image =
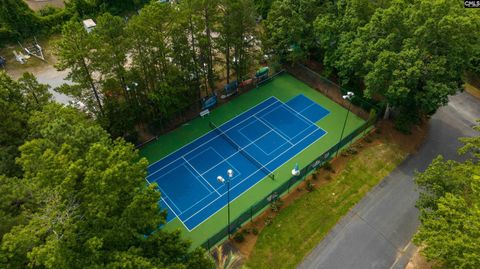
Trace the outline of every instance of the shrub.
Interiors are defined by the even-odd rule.
[[[352,146],[347,149],[348,154],[354,155],[358,153],[357,149],[354,147]]]
[[[273,222],[273,217],[271,216],[267,216],[264,222],[265,224],[265,226],[270,226]]]
[[[314,174],[313,172],[311,176],[312,180],[317,180],[318,178],[318,176],[316,172],[314,172]]]
[[[277,199],[273,201],[270,205],[271,209],[273,212],[277,212],[280,211],[280,210],[284,203],[283,200],[279,199]]]
[[[306,190],[310,192],[314,190],[314,184],[310,181],[312,180],[307,180],[306,183]]]
[[[244,235],[245,234],[241,231],[240,231],[236,233],[233,238],[236,242],[240,243],[244,241],[245,240]]]
[[[258,235],[259,232],[257,228],[255,227],[253,227],[252,230],[252,234],[254,235]]]
[[[333,168],[330,162],[328,161],[324,163],[323,163],[321,167],[325,170],[330,171],[334,170],[333,169]]]

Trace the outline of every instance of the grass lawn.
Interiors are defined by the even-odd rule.
[[[403,150],[398,144],[380,140],[365,147],[346,161],[343,168],[333,175],[331,179],[317,188],[312,192],[301,197],[285,208],[275,217],[273,224],[264,228],[259,235],[256,243],[245,265],[248,268],[257,269],[266,268],[295,268],[302,260],[324,237],[337,222],[374,186],[386,176],[407,156],[407,152]]]

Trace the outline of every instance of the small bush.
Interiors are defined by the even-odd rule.
[[[369,143],[373,142],[373,141],[370,136],[366,136],[368,137],[365,137],[364,141],[367,143]]]
[[[314,184],[310,181],[312,180],[307,180],[306,183],[306,190],[310,192],[312,192],[314,189]]]
[[[257,228],[255,227],[253,227],[252,230],[252,234],[254,235],[258,235],[259,232]]]
[[[311,176],[312,180],[317,180],[318,178],[318,176],[316,172],[314,172],[314,174],[313,172]]]
[[[358,153],[357,149],[354,147],[352,146],[347,149],[348,154],[354,155]]]
[[[330,171],[332,171],[333,168],[330,162],[328,161],[324,163],[323,163],[321,167],[325,170]]]
[[[270,226],[273,222],[273,217],[271,216],[267,216],[264,222],[265,224],[265,226]]]
[[[275,212],[279,212],[284,203],[283,200],[279,199],[277,199],[271,203],[270,206],[272,211]]]
[[[245,240],[244,235],[242,231],[239,232],[238,232],[234,235],[233,239],[237,242],[240,243],[244,241]]]

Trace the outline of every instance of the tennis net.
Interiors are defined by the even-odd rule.
[[[270,171],[263,165],[249,154],[241,147],[231,138],[224,132],[213,123],[213,122],[209,121],[209,124],[212,129],[216,131],[228,142],[244,156],[250,161],[254,164],[260,169],[268,176],[272,179],[274,179],[274,174]]]

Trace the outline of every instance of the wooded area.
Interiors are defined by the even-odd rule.
[[[448,101],[448,96],[462,89],[465,72],[479,73],[480,69],[480,13],[464,8],[461,0],[355,0],[343,1],[319,0],[188,0],[171,3],[142,0],[117,1],[111,0],[70,0],[64,9],[46,8],[34,13],[22,0],[0,0],[0,45],[37,35],[46,36],[59,31],[63,37],[56,43],[57,69],[69,71],[68,78],[75,83],[55,89],[72,97],[84,106],[81,110],[54,103],[46,85],[39,84],[33,75],[27,73],[16,82],[0,70],[0,239],[0,268],[84,268],[89,267],[134,268],[211,268],[213,263],[203,250],[191,250],[178,233],[165,232],[161,228],[166,216],[158,208],[159,191],[144,184],[147,162],[139,157],[131,142],[138,142],[137,132],[141,130],[157,134],[193,107],[199,107],[201,98],[211,95],[226,82],[245,80],[262,64],[279,69],[283,63],[299,63],[309,60],[320,62],[326,75],[338,82],[341,86],[392,110],[397,128],[408,133],[410,127],[431,115]],[[438,158],[427,171],[417,177],[418,184],[432,192],[422,196],[419,203],[424,226],[417,237],[418,242],[427,244],[426,256],[454,267],[479,268],[478,222],[478,175],[478,150],[478,139],[465,140],[467,146],[461,151],[473,154],[471,160],[464,163],[446,162]],[[92,17],[98,25],[90,34],[86,32],[80,21]],[[446,233],[467,237],[460,245],[444,238]]]

